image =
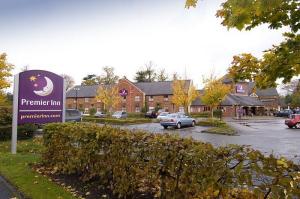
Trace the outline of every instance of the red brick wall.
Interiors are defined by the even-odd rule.
[[[136,107],[138,107],[140,111],[141,111],[144,106],[145,99],[144,93],[131,82],[129,80],[125,79],[120,79],[118,84],[119,90],[124,89],[126,89],[128,92],[128,96],[127,94],[126,99],[122,99],[122,101],[120,105],[119,103],[118,110],[122,110],[122,108],[125,108],[127,112],[131,112],[132,113],[136,112]],[[136,101],[136,96],[139,96],[139,101]]]
[[[152,96],[152,102],[150,99],[151,96],[146,96],[146,100],[147,108],[151,107],[155,108],[159,103],[161,109],[164,109],[169,112],[177,112],[178,110],[178,109],[172,102],[172,95],[160,95],[158,96]],[[165,98],[165,96],[168,96],[168,98]]]
[[[103,109],[103,104],[97,101],[95,98],[77,98],[77,108],[80,110],[85,110],[86,108],[91,109],[91,108],[95,108],[100,111],[104,110]],[[75,109],[76,107],[76,98],[67,98],[66,101],[66,108],[69,109]],[[85,100],[87,99],[87,101]]]

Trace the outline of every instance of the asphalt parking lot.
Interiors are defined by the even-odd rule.
[[[148,131],[154,133],[175,133],[183,137],[191,137],[196,140],[207,142],[209,142],[216,146],[224,146],[230,144],[246,145],[258,150],[266,154],[270,154],[272,153],[277,156],[282,156],[292,160],[297,163],[300,163],[300,129],[288,129],[284,124],[284,119],[280,118],[273,118],[275,119],[261,120],[245,120],[241,121],[233,120],[228,120],[227,122],[238,131],[238,135],[234,136],[218,135],[205,133],[201,133],[202,130],[206,129],[206,127],[199,127],[199,126],[180,129],[172,129],[172,128],[165,130],[157,123],[142,124],[125,126],[126,128],[133,129],[139,129]]]

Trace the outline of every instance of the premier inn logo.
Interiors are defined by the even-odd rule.
[[[33,75],[29,77],[29,81],[30,81],[32,85],[33,91],[36,95],[43,97],[50,95],[53,91],[54,88],[52,80],[46,76],[43,76],[39,74],[35,75]]]

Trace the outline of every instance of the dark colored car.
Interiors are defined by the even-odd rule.
[[[292,114],[289,119],[287,119],[285,120],[285,124],[290,128],[294,128],[294,127],[298,129],[300,129],[300,114]]]
[[[80,122],[82,119],[82,115],[80,111],[75,109],[66,109],[65,114],[65,121],[67,122],[71,121]]]
[[[293,115],[293,111],[289,109],[286,109],[282,110],[276,113],[275,114],[276,117],[289,117],[292,113]]]
[[[145,115],[145,117],[150,118],[157,118],[157,113],[154,111],[148,111]]]

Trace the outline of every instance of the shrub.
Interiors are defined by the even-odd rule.
[[[95,108],[90,108],[89,110],[89,114],[90,116],[94,116],[97,111]]]
[[[12,122],[12,107],[10,106],[0,106],[0,126],[3,125],[10,125]]]
[[[144,113],[128,113],[128,118],[144,118]]]
[[[44,166],[48,167],[58,174],[78,174],[85,183],[96,183],[100,186],[109,187],[118,198],[132,198],[135,192],[150,193],[153,197],[168,198],[283,198],[298,198],[300,194],[300,167],[284,159],[277,159],[272,156],[266,157],[259,152],[245,147],[233,146],[214,148],[211,144],[199,142],[189,139],[181,138],[167,134],[151,134],[143,132],[132,132],[128,130],[98,125],[90,123],[59,123],[46,125],[44,129],[44,144],[46,149],[43,158]]]
[[[37,130],[38,126],[34,124],[25,124],[23,125],[19,125],[18,128],[18,134],[17,136],[18,140],[24,139],[28,139],[33,137],[34,132]],[[12,127],[11,125],[8,125],[4,126],[0,126],[0,140],[2,141],[11,139],[12,131]]]
[[[124,119],[110,118],[104,118],[88,117],[90,116],[82,118],[82,121],[87,122],[92,122],[108,124],[124,125],[125,124],[136,124],[143,123],[152,122],[152,120],[147,118],[128,118]]]
[[[225,122],[216,118],[207,118],[207,119],[199,121],[198,123],[197,121],[197,125],[201,126],[205,126],[220,127],[225,126],[226,124]]]

